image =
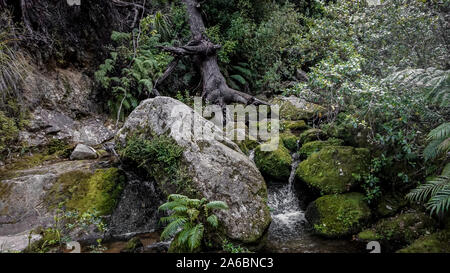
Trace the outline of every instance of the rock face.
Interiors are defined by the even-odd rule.
[[[83,144],[78,144],[70,156],[70,159],[73,160],[77,160],[96,159],[98,156],[96,150],[91,147],[88,146]]]
[[[330,146],[322,148],[319,152],[313,153],[305,160],[300,163],[296,171],[296,177],[307,184],[310,187],[317,190],[322,194],[331,194],[347,192],[358,182],[355,176],[364,174],[368,170],[369,154],[369,150],[362,148],[356,148],[344,146]]]
[[[226,211],[221,211],[217,213],[224,229],[224,233],[231,239],[247,243],[254,242],[261,238],[271,221],[269,210],[266,204],[267,194],[266,186],[263,178],[254,164],[241,152],[236,144],[229,140],[219,136],[221,131],[212,123],[204,119],[183,103],[168,97],[157,97],[157,98],[145,100],[131,113],[123,127],[118,133],[116,137],[117,144],[122,147],[126,146],[129,139],[134,135],[151,141],[157,136],[166,136],[175,141],[183,150],[180,162],[186,169],[186,175],[190,180],[186,186],[193,189],[199,197],[226,202],[230,209]],[[194,118],[198,122],[196,126],[208,127],[214,131],[213,138],[195,138],[188,125],[188,130],[180,130],[181,127],[191,124]],[[165,193],[171,193],[175,191],[167,184],[157,181]]]
[[[363,223],[369,219],[370,215],[370,209],[364,201],[364,195],[357,193],[348,193],[346,194],[330,195],[322,196],[310,204],[307,209],[305,216],[313,228],[316,233],[325,237],[332,238],[341,237],[353,234],[357,232],[361,229]]]
[[[288,97],[277,97],[272,100],[270,104],[276,104],[280,106],[280,118],[288,120],[308,120],[320,115],[321,115],[325,112],[325,108],[316,104],[310,103],[303,99],[293,96]]]

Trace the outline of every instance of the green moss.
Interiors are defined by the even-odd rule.
[[[348,194],[328,195],[321,197],[314,201],[313,205],[317,211],[318,217],[318,221],[314,221],[313,225],[314,229],[317,233],[326,237],[340,237],[351,234],[358,231],[361,227],[364,221],[370,217],[370,210],[364,200],[364,195],[357,193],[346,193]]]
[[[297,149],[297,145],[298,137],[297,137],[289,131],[286,131],[280,134],[280,139],[282,140],[283,144],[286,148],[292,152],[295,152]]]
[[[141,241],[138,237],[132,237],[127,243],[125,247],[121,252],[125,252],[125,253],[129,252],[133,252],[138,248],[143,246],[142,242]]]
[[[67,158],[69,157],[73,149],[73,147],[65,142],[65,141],[57,139],[51,139],[47,145],[46,150],[47,154],[49,155],[53,155],[55,154],[62,157]]]
[[[313,141],[318,140],[325,140],[327,137],[325,133],[321,130],[316,128],[312,128],[305,131],[301,134],[300,135],[299,140],[300,144],[302,144]]]
[[[389,244],[397,248],[404,246],[411,243],[420,237],[435,230],[434,226],[436,225],[435,221],[431,218],[423,213],[417,212],[413,212],[409,213],[401,214],[394,217],[383,219],[381,220],[370,229],[365,231],[374,233],[378,240],[388,241]],[[359,233],[359,238],[362,239],[360,235]]]
[[[343,146],[328,146],[317,152],[310,155],[308,159],[301,162],[296,171],[296,176],[303,181],[309,186],[318,190],[323,194],[342,193],[348,191],[358,182],[355,177],[361,176],[368,171],[369,157],[369,150]]]
[[[282,126],[287,129],[289,129],[293,131],[299,131],[308,129],[308,126],[304,120],[298,120],[296,121],[284,121],[282,122]]]
[[[399,253],[450,253],[450,230],[444,230],[432,234],[423,236],[415,241],[410,245],[396,252]]]
[[[309,142],[303,144],[299,151],[299,155],[303,158],[307,158],[308,157],[313,153],[318,152],[325,147],[332,146],[339,146],[343,144],[343,141],[339,139],[333,138],[331,138],[325,141],[320,141],[320,140]]]
[[[249,153],[250,151],[255,149],[259,144],[256,140],[251,140],[247,138],[246,140],[240,141],[236,141],[236,143],[241,150],[244,154],[249,155]]]
[[[381,238],[375,231],[368,229],[359,233],[358,236],[359,239],[365,241],[373,241],[380,240]]]
[[[256,148],[254,160],[256,165],[263,175],[268,178],[280,181],[285,181],[289,178],[291,165],[292,163],[292,158],[288,150],[280,140],[277,149],[273,151],[261,151],[261,145]]]
[[[97,170],[93,173],[86,171],[74,171],[66,173],[60,176],[44,199],[52,206],[63,204],[69,210],[81,212],[98,211],[99,215],[105,215],[110,214],[117,204],[119,198],[124,186],[125,178],[124,174],[118,168],[112,168],[108,169],[101,169]]]
[[[3,180],[15,178],[18,174],[17,175],[17,171],[33,168],[41,165],[48,161],[52,161],[58,159],[58,156],[55,154],[51,155],[45,154],[37,153],[30,156],[24,156],[10,164],[8,164],[2,168],[0,168],[0,181]]]

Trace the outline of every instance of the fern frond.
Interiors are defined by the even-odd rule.
[[[443,123],[434,129],[430,131],[430,132],[427,137],[428,137],[429,140],[440,139],[442,139],[450,137],[450,122],[447,122]]]
[[[200,223],[191,229],[190,235],[189,233],[188,245],[191,251],[195,250],[196,248],[200,247],[202,238],[203,238],[204,228],[203,224]]]
[[[434,179],[425,183],[425,184],[421,185],[406,195],[407,199],[414,201],[423,202],[425,202],[435,195],[438,192],[446,186],[449,184],[448,178],[442,177],[438,177]]]
[[[209,202],[206,206],[207,208],[211,210],[214,209],[222,209],[224,210],[229,209],[229,208],[225,202],[219,201],[213,201]]]
[[[429,209],[431,214],[435,213],[435,214],[439,215],[443,215],[446,211],[447,212],[450,206],[450,185],[447,185],[438,192],[428,201],[427,205],[427,209]]]
[[[423,152],[423,153],[425,160],[431,160],[436,158],[439,154],[439,150],[438,148],[442,141],[443,140],[438,139],[430,142],[425,148]]]
[[[179,229],[183,227],[187,221],[187,218],[181,217],[179,217],[166,226],[166,227],[161,234],[161,240],[166,240],[172,237],[173,236],[177,233]]]
[[[212,227],[217,228],[218,226],[218,219],[216,215],[209,215],[211,216],[207,217],[207,221]]]

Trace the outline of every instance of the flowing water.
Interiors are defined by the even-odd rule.
[[[287,183],[275,183],[268,181],[268,205],[271,210],[272,222],[269,228],[267,243],[264,251],[268,252],[305,253],[327,253],[364,252],[364,247],[357,243],[347,240],[330,240],[321,238],[312,234],[308,225],[305,215],[301,198],[301,193],[296,190],[295,184],[295,171],[300,161],[298,155],[294,153],[290,176]],[[253,160],[253,152],[251,152],[249,158]]]

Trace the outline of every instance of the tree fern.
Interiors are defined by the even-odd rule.
[[[441,176],[436,178],[429,181],[413,190],[405,196],[410,200],[425,203],[427,209],[429,209],[431,214],[444,215],[442,214],[447,213],[450,205],[450,181],[449,176]]]
[[[434,129],[429,133],[427,138],[430,142],[424,150],[424,156],[426,160],[431,160],[436,158],[441,155],[445,154],[450,151],[450,122],[447,122],[440,125]]]

